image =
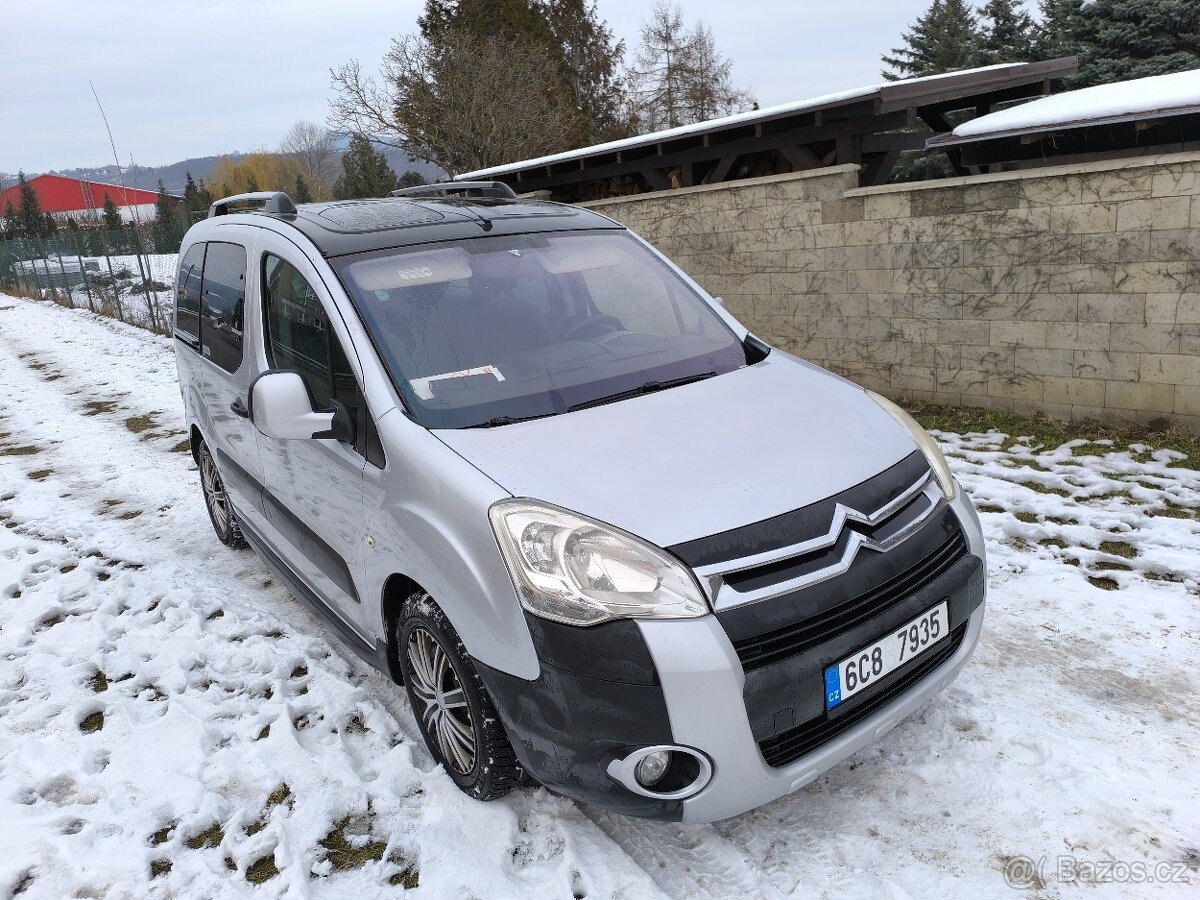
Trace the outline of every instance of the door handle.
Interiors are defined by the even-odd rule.
[[[230,408],[232,412],[241,417],[245,418],[249,418],[249,411],[242,399],[238,397],[231,403]]]

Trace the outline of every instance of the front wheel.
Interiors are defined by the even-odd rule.
[[[502,797],[523,781],[523,773],[495,709],[459,637],[444,614],[427,593],[417,592],[404,601],[395,636],[409,700],[426,745],[460,789],[473,798],[486,801]]]
[[[218,537],[224,544],[234,549],[240,549],[247,546],[228,497],[222,478],[206,443],[201,442],[197,453],[203,496],[210,519]]]

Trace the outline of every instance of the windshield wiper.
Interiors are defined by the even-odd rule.
[[[484,422],[461,427],[466,428],[488,428],[509,425],[519,422],[542,418],[546,417],[546,415],[535,415],[519,417],[509,416],[498,416]]]
[[[654,380],[648,381],[635,388],[583,402],[568,407],[568,412],[584,409],[665,390],[686,384],[707,379],[716,375],[716,371],[708,371],[702,373],[671,379],[659,381]]]

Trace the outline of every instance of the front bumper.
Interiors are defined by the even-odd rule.
[[[798,789],[895,726],[955,678],[976,649],[984,615],[984,549],[978,521],[968,500],[961,496],[951,505],[970,554],[942,577],[880,617],[785,663],[811,691],[784,682],[763,692],[759,669],[757,686],[747,690],[747,675],[726,629],[716,615],[690,620],[628,620],[587,630],[548,625],[529,619],[543,669],[537,681],[526,681],[480,665],[479,671],[494,699],[521,763],[541,782],[572,797],[626,814],[693,823],[715,821],[745,812]],[[930,607],[943,598],[950,599],[952,640],[931,667],[918,665],[892,689],[881,686],[876,701],[867,700],[854,714],[841,717],[815,739],[805,736],[802,753],[773,758],[758,700],[780,695],[779,705],[799,709],[806,693],[823,710],[823,684],[811,675],[843,655],[843,644],[865,645],[913,610]],[[609,763],[635,747],[666,743],[700,750],[712,764],[712,777],[701,791],[683,800],[656,800],[636,795],[606,775]]]

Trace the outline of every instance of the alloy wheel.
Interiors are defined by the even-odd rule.
[[[220,475],[210,454],[206,450],[201,454],[200,467],[204,497],[210,513],[218,531],[223,534],[229,530],[230,517],[229,500]]]
[[[476,742],[474,725],[464,689],[446,651],[432,633],[421,626],[411,629],[407,647],[412,692],[425,709],[418,711],[425,729],[437,744],[444,762],[463,775],[472,772],[476,759]]]

